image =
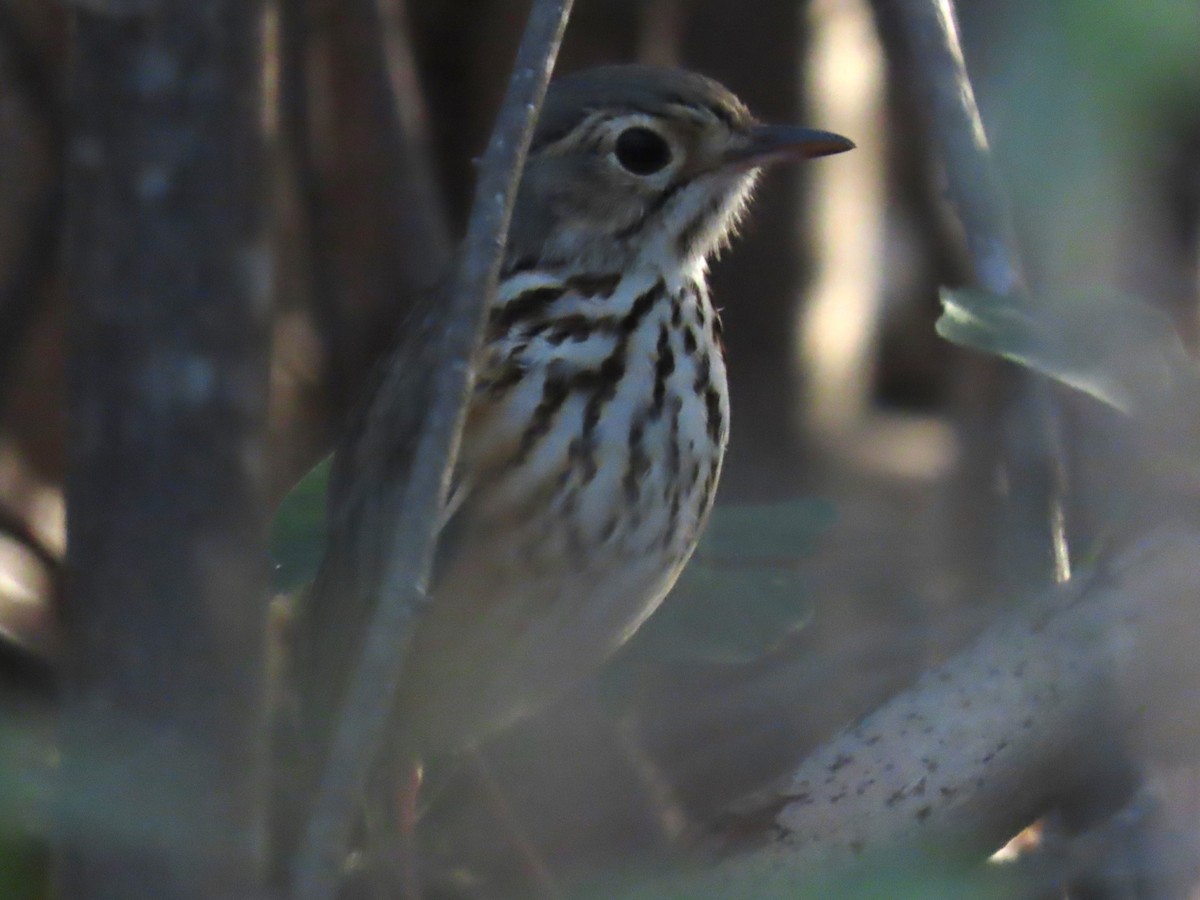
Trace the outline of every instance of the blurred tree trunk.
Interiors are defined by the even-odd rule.
[[[436,283],[449,257],[450,243],[441,197],[429,155],[426,115],[405,28],[402,3],[377,0],[331,3],[321,0],[306,4],[312,34],[301,34],[311,58],[291,58],[295,88],[308,90],[290,102],[308,106],[306,119],[294,124],[309,130],[295,138],[312,142],[310,161],[318,200],[313,210],[315,264],[328,280],[318,279],[318,316],[326,320],[332,400],[344,406],[355,397],[371,364],[387,347],[398,323],[412,303]],[[292,0],[290,18],[303,17],[304,5]]]
[[[431,153],[427,116],[408,34],[406,6],[401,0],[352,0],[346,4],[318,0],[283,0],[280,5],[280,155],[288,176],[280,180],[277,244],[281,254],[280,305],[287,331],[280,343],[273,386],[271,449],[274,497],[281,495],[335,443],[345,419],[380,356],[392,346],[410,308],[430,291],[442,273],[452,249],[443,201]]]
[[[264,452],[270,264],[260,235],[262,4],[252,0],[88,2],[75,8],[68,184],[67,280],[71,309],[69,389],[69,587],[65,611],[63,784],[58,823],[63,843],[59,884],[63,897],[244,897],[258,894],[263,863],[265,561]]]
[[[722,492],[725,497],[778,497],[804,485],[799,413],[802,394],[798,366],[797,299],[808,266],[800,248],[799,192],[804,167],[782,167],[767,175],[735,251],[713,268],[713,292],[726,326],[734,427]],[[804,57],[804,3],[756,3],[752,10],[726,0],[697,0],[689,5],[684,25],[682,63],[725,83],[764,121],[803,122],[801,62]]]

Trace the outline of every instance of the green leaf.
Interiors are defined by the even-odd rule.
[[[1150,305],[1123,296],[1098,291],[1079,296],[1047,298],[1053,301],[1022,306],[1014,299],[972,289],[942,289],[943,312],[936,324],[937,333],[951,342],[1008,359],[1083,392],[1123,412],[1138,413],[1165,409],[1182,390],[1195,391],[1198,373],[1168,317]]]
[[[676,661],[739,662],[757,659],[771,652],[806,623],[811,610],[806,580],[799,564],[821,534],[828,530],[835,516],[833,505],[819,499],[765,505],[717,507],[694,558],[661,608],[643,626],[619,657],[613,677],[619,681],[646,664]]]
[[[327,536],[325,516],[326,496],[332,457],[326,457],[298,482],[280,504],[273,522],[270,539],[270,551],[274,566],[274,589],[278,592],[289,592],[311,581],[315,576],[323,557]]]

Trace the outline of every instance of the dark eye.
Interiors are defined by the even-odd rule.
[[[638,176],[648,176],[665,168],[671,161],[672,156],[670,146],[658,133],[643,127],[632,127],[625,130],[618,136],[615,146],[615,154],[618,162],[627,171]]]

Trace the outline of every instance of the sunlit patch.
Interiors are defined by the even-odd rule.
[[[1038,820],[1028,826],[1013,837],[1001,848],[989,857],[989,862],[995,864],[1011,864],[1016,862],[1023,856],[1038,849],[1042,844],[1044,833],[1044,826],[1042,821]]]

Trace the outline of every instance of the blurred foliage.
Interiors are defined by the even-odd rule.
[[[7,900],[34,900],[51,896],[49,849],[47,845],[45,822],[39,820],[35,810],[44,809],[49,797],[50,776],[55,755],[50,735],[45,729],[45,722],[38,726],[10,714],[0,730],[0,898]]]
[[[976,864],[974,854],[955,855],[943,848],[912,848],[907,852],[891,852],[861,859],[852,869],[797,872],[783,862],[776,868],[750,864],[720,884],[700,870],[693,879],[686,871],[629,881],[628,885],[615,885],[610,881],[585,888],[579,895],[590,900],[710,900],[728,900],[730,884],[753,884],[755,900],[818,900],[822,898],[853,898],[857,900],[1008,900],[1020,896],[1029,896],[1028,885],[1022,891],[1015,876],[1001,866]]]
[[[1169,318],[1156,308],[1131,298],[1098,291],[1075,297],[1057,297],[1030,304],[972,289],[944,289],[941,293],[943,312],[936,325],[939,335],[954,343],[1005,358],[1085,393],[1125,413],[1151,413],[1166,410],[1173,401],[1200,388],[1199,374]]]
[[[656,664],[675,661],[748,662],[770,653],[805,624],[811,612],[811,594],[799,565],[836,519],[835,507],[826,500],[802,499],[772,504],[717,506],[694,556],[663,605],[633,637],[611,668],[636,670],[642,662]]]
[[[1193,0],[1063,0],[1046,6],[1049,11],[1056,12],[1066,41],[1066,64],[1087,72],[1102,102],[1114,112],[1124,116],[1155,115],[1161,108],[1146,104],[1146,97],[1160,97],[1160,103],[1193,103],[1200,99],[1200,6]]]
[[[49,861],[47,847],[26,835],[16,832],[10,833],[0,829],[0,896],[8,900],[40,900],[51,896],[49,880]]]

